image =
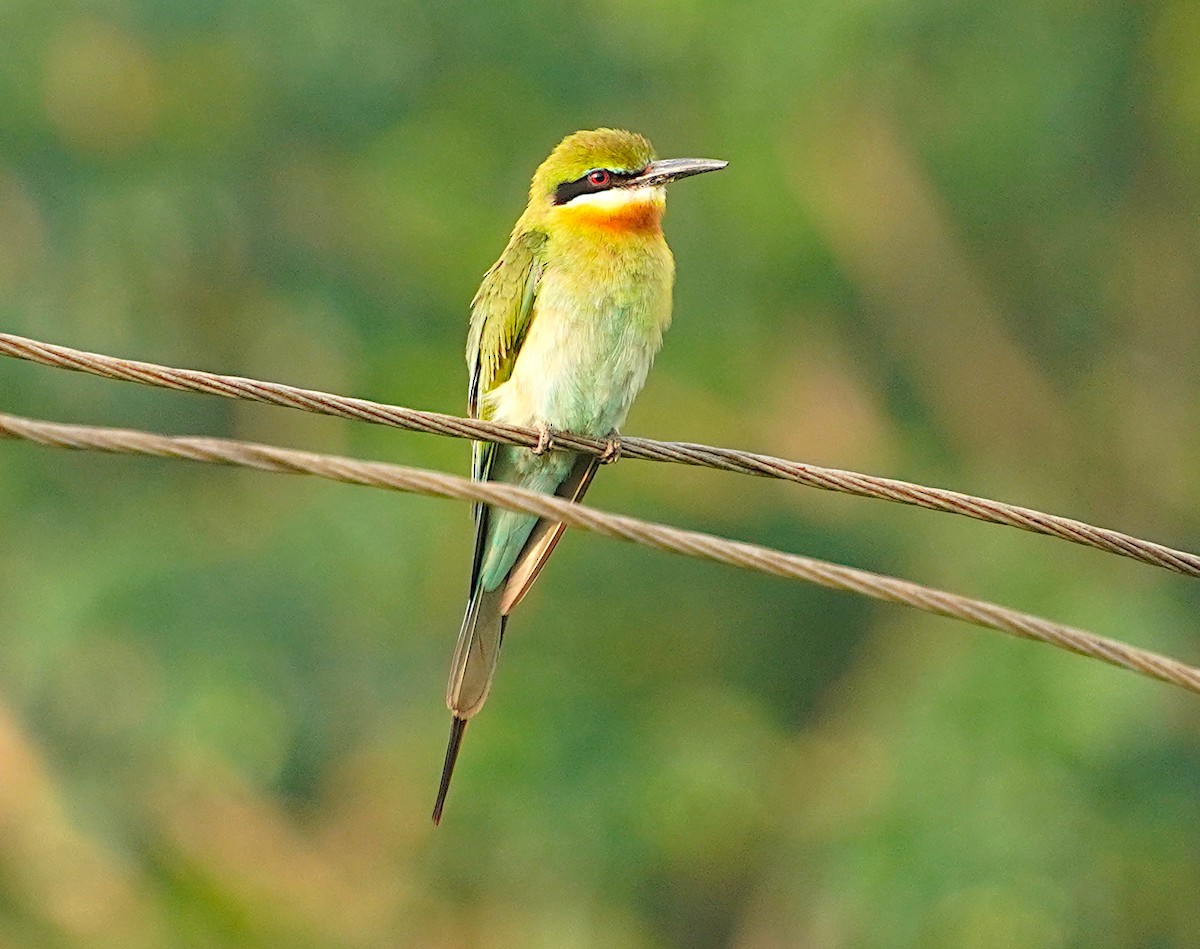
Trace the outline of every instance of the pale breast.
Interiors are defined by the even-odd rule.
[[[548,265],[539,286],[532,321],[509,380],[486,395],[495,419],[528,426],[543,426],[601,437],[621,425],[654,360],[670,317],[671,274],[669,265],[630,276],[628,268],[621,268],[625,279],[580,279],[579,275]]]

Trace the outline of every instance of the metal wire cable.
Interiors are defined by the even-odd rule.
[[[165,436],[144,431],[58,424],[0,413],[0,437],[23,439],[54,447],[183,459],[252,468],[272,472],[308,474],[339,481],[444,498],[487,502],[653,548],[855,593],[957,619],[1048,644],[1200,693],[1200,670],[1177,660],[1081,630],[992,604],[880,574],[754,545],[614,514],[504,484],[474,481],[433,471],[221,439]]]
[[[829,491],[896,502],[1013,527],[1073,542],[1194,577],[1200,577],[1200,556],[1084,522],[968,494],[844,470],[810,465],[754,453],[689,443],[621,437],[621,457],[675,463],[779,479]],[[124,381],[258,402],[422,432],[530,447],[538,445],[539,433],[520,427],[379,403],[282,384],[157,365],[86,352],[0,332],[0,355]],[[558,432],[554,437],[555,447],[600,456],[609,448],[607,441]]]

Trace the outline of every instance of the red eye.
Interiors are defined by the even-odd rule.
[[[599,188],[607,186],[610,182],[611,178],[610,174],[607,170],[601,169],[597,169],[588,173],[587,180],[591,186]]]

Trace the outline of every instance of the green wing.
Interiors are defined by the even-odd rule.
[[[487,418],[490,414],[484,399],[487,393],[510,378],[514,364],[530,325],[542,268],[542,253],[547,237],[544,231],[532,230],[514,234],[500,257],[485,275],[471,305],[471,318],[466,353],[470,377],[468,400],[469,416]],[[478,480],[487,480],[499,446],[490,442],[474,442],[472,452],[472,476]],[[475,553],[470,590],[474,591],[486,536],[486,505],[476,504],[473,509],[476,525]]]
[[[542,268],[542,253],[547,238],[544,231],[532,230],[515,234],[498,260],[486,273],[471,305],[472,311],[466,356],[470,375],[468,410],[472,417],[489,417],[482,398],[492,389],[508,380],[530,324]],[[487,449],[476,443],[474,474],[478,478],[482,473],[479,455]]]

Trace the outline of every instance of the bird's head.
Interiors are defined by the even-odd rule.
[[[576,132],[563,139],[536,171],[531,186],[529,212],[544,220],[578,228],[598,228],[612,232],[657,229],[665,206],[665,185],[677,179],[724,168],[728,162],[705,159],[655,160],[653,147],[643,136],[629,131],[601,128]]]

